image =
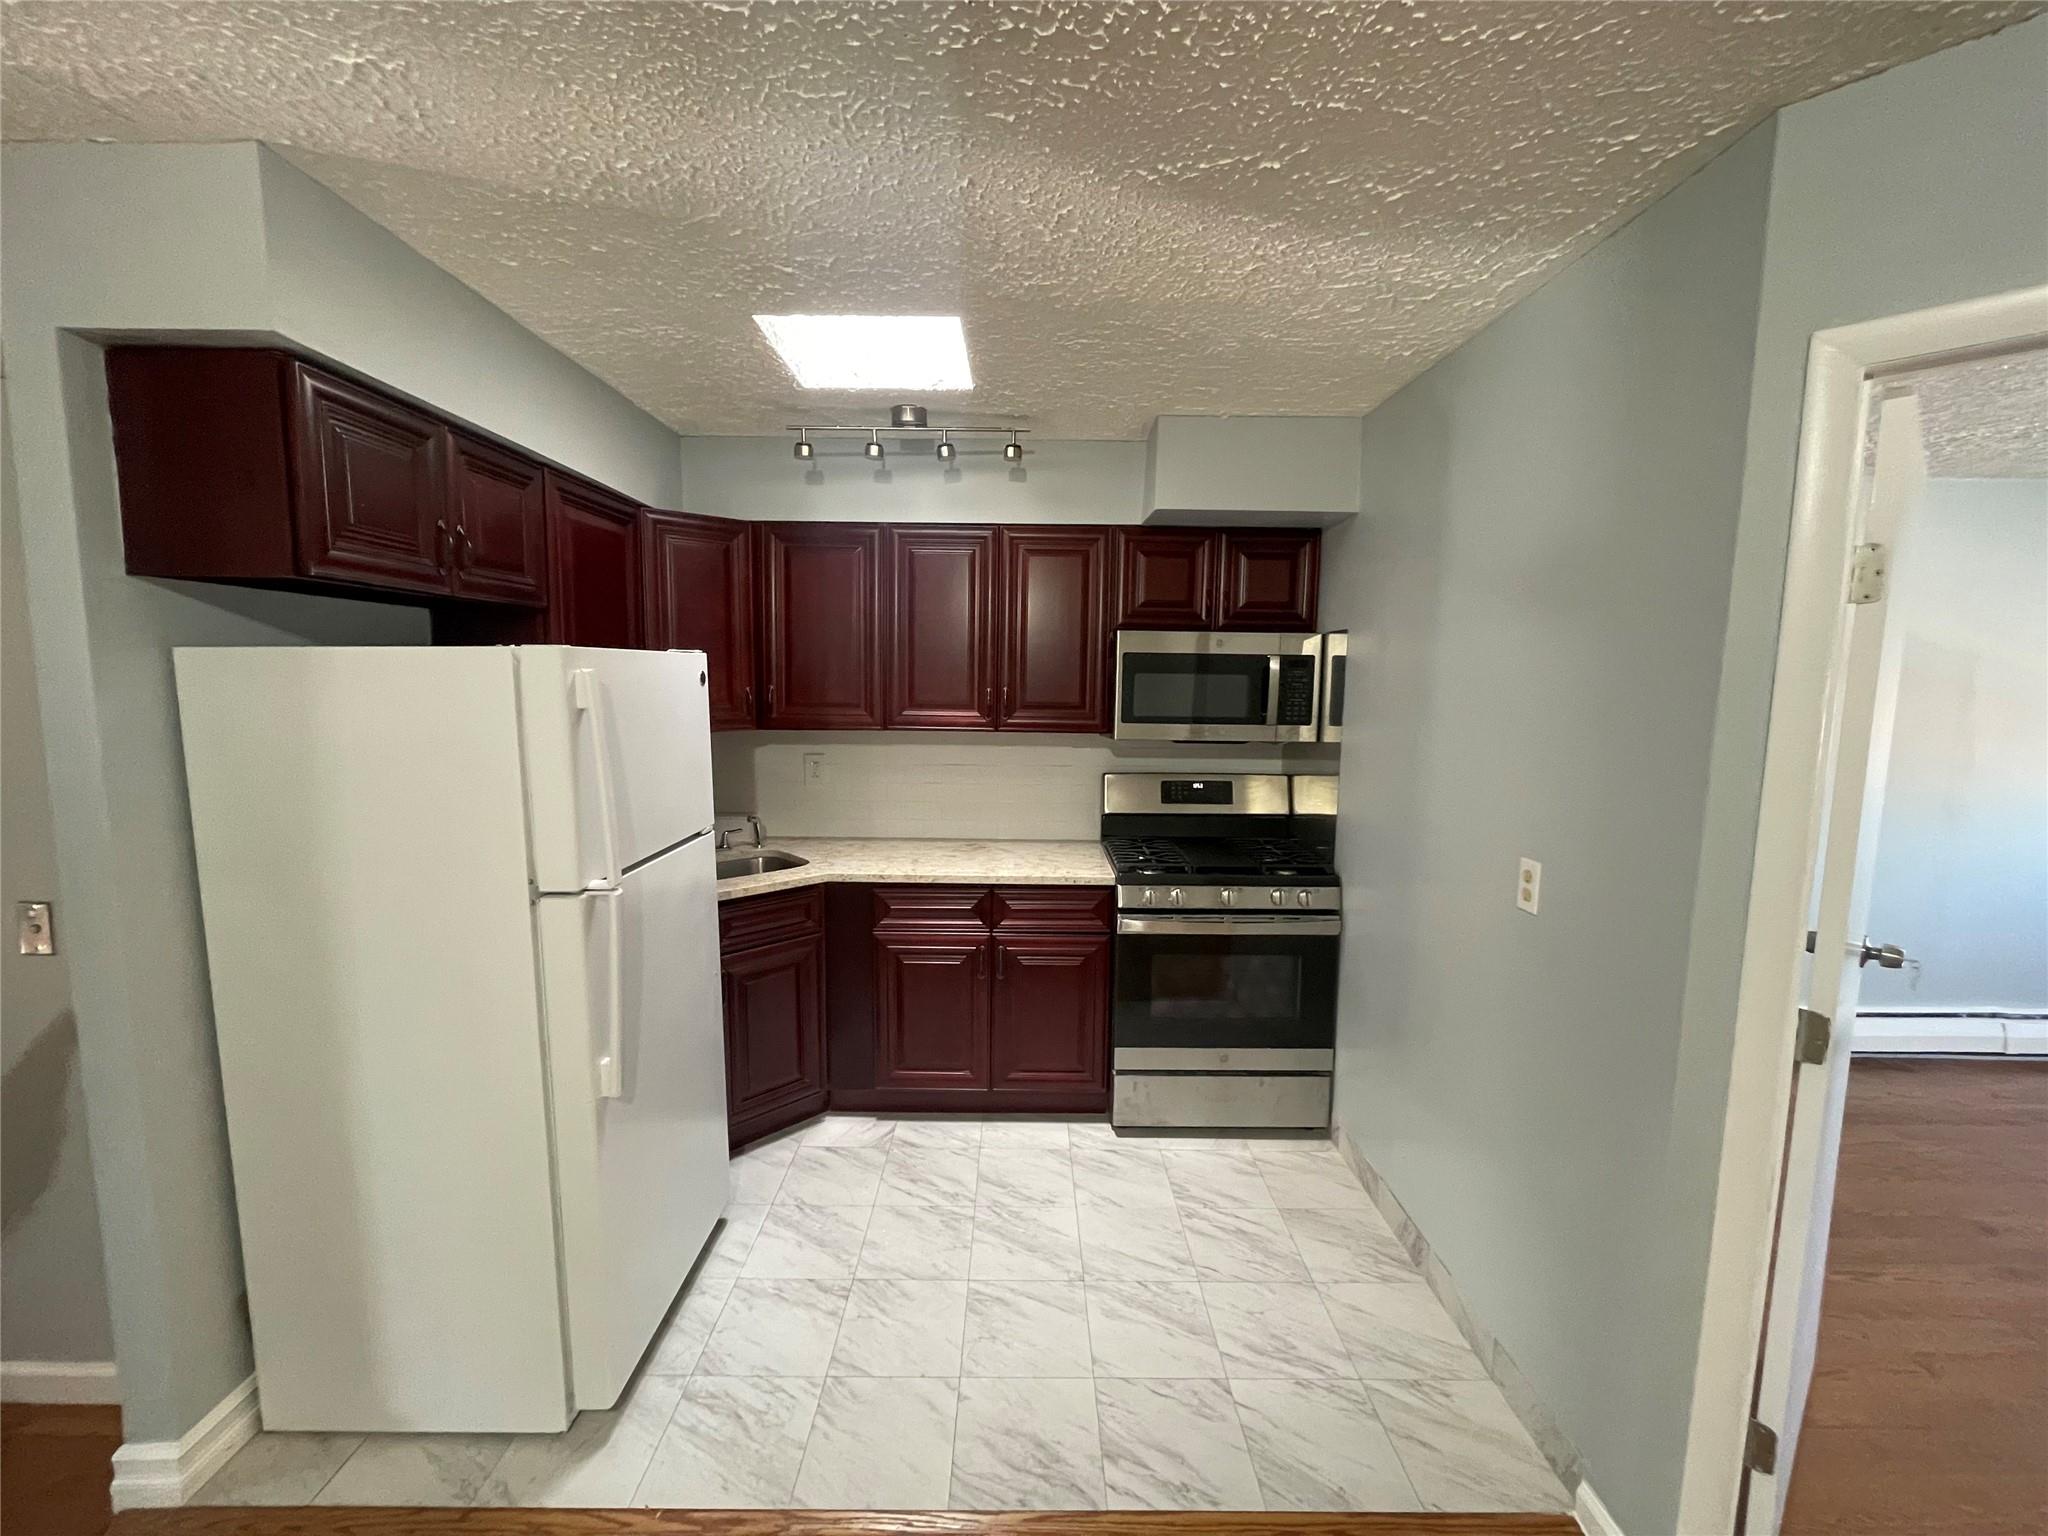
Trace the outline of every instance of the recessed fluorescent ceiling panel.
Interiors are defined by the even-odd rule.
[[[973,383],[959,316],[755,315],[754,320],[803,389],[951,391],[972,389]]]

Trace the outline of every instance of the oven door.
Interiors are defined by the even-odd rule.
[[[1335,914],[1311,917],[1192,915],[1119,917],[1115,942],[1112,1035],[1115,1067],[1122,1071],[1328,1071],[1333,1054],[1341,919]]]
[[[1123,739],[1194,741],[1257,741],[1278,739],[1279,663],[1271,635],[1122,631],[1117,641],[1115,737]]]

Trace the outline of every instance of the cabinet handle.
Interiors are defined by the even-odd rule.
[[[993,684],[985,686],[984,691],[983,714],[992,716],[994,706],[993,691]]]
[[[1003,690],[1003,718],[1008,719],[1012,713],[1013,699],[1013,685],[1006,680]]]
[[[446,519],[436,520],[436,545],[437,567],[444,570],[448,568],[450,540]]]
[[[1004,980],[1005,972],[1005,950],[999,942],[995,947],[996,965],[996,979],[999,984]]]
[[[753,716],[755,707],[754,700],[754,689],[752,685],[743,685],[743,710],[749,717]]]
[[[472,562],[473,545],[464,524],[458,523],[455,532],[455,555],[458,568],[467,568]]]

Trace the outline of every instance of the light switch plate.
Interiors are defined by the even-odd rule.
[[[19,939],[19,953],[26,955],[52,955],[55,951],[51,907],[50,903],[41,901],[22,901],[17,904]]]
[[[1534,915],[1538,913],[1539,907],[1542,865],[1538,862],[1525,857],[1519,860],[1516,904],[1521,911]]]
[[[823,752],[808,752],[803,755],[803,781],[808,784],[822,783],[825,775]]]

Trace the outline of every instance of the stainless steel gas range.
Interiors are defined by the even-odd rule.
[[[1332,857],[1336,779],[1324,776],[1111,774],[1105,777],[1101,837],[1118,882],[1112,1033],[1114,1078],[1113,1124],[1136,1127],[1320,1127],[1328,1125],[1341,927],[1341,890]]]

